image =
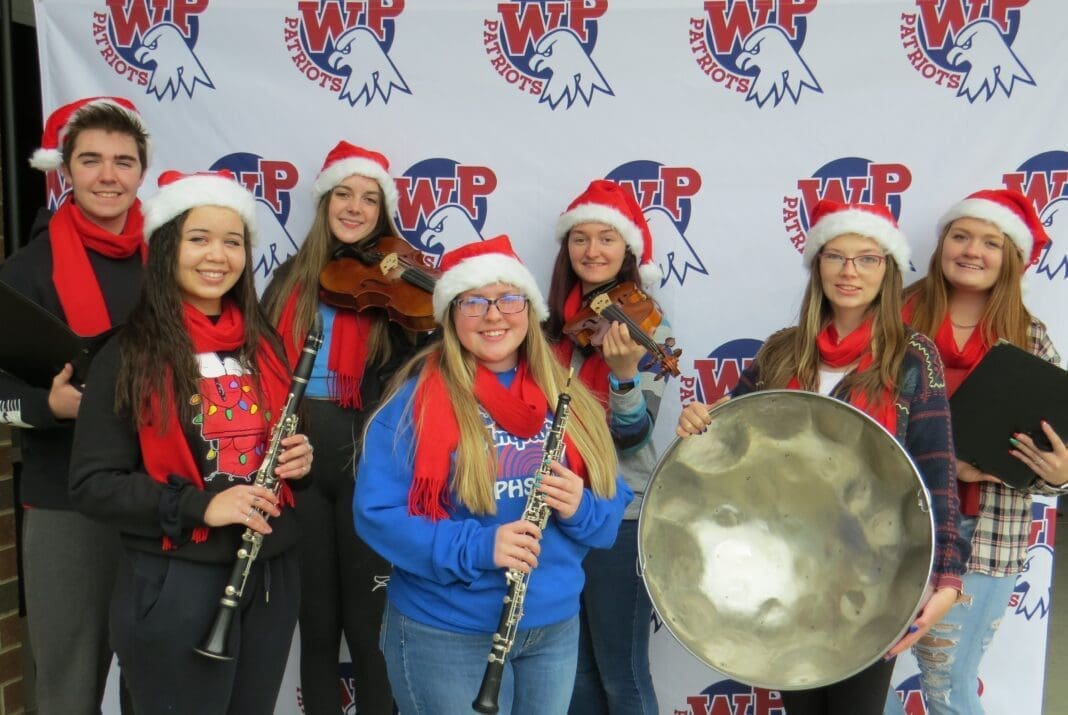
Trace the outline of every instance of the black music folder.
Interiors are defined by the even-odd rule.
[[[1026,351],[1007,343],[1001,343],[991,348],[979,364],[967,377],[950,400],[955,446],[959,458],[978,467],[982,471],[996,476],[1008,485],[1018,489],[1026,489],[1036,477],[1030,469],[1008,452],[1012,447],[1008,439],[1016,432],[1028,434],[1039,448],[1048,451],[1052,448],[1040,425],[1041,420],[1047,420],[1062,439],[1068,439],[1068,372]]]
[[[0,282],[0,313],[4,328],[0,336],[0,369],[19,378],[36,387],[50,387],[54,376],[69,362],[75,367],[72,383],[83,384],[93,356],[115,329],[89,339],[78,336],[58,318],[5,283]]]

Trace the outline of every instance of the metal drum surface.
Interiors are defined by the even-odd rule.
[[[807,689],[841,681],[881,658],[912,623],[924,596],[934,555],[934,530],[928,494],[910,457],[891,435],[873,419],[844,402],[804,391],[770,390],[732,399],[715,409],[707,432],[685,439],[676,439],[658,462],[645,496],[639,523],[639,563],[655,611],[679,642],[705,664],[740,682],[777,690]]]

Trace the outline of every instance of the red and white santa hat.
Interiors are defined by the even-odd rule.
[[[880,204],[844,203],[823,199],[816,204],[811,213],[803,255],[804,264],[808,266],[826,243],[841,235],[854,234],[870,238],[878,243],[887,255],[892,256],[902,272],[907,272],[910,268],[911,251],[907,239],[898,227],[897,221],[887,207]]]
[[[388,217],[395,215],[398,193],[395,182],[389,173],[389,161],[384,155],[352,144],[342,140],[329,152],[313,185],[313,198],[317,201],[348,177],[355,174],[375,180],[378,184],[383,195]]]
[[[442,274],[436,283],[433,296],[434,315],[439,323],[443,323],[447,316],[450,303],[462,292],[498,283],[513,284],[525,296],[539,322],[546,320],[549,313],[545,300],[533,276],[514,251],[507,235],[501,235],[491,239],[469,243],[444,254],[438,267]]]
[[[643,213],[633,196],[613,180],[593,180],[586,190],[575,199],[557,221],[556,234],[558,240],[564,240],[571,228],[581,223],[594,222],[606,224],[618,231],[630,251],[638,258],[640,275],[644,288],[650,289],[658,285],[662,277],[660,269],[654,262],[652,236]]]
[[[187,174],[172,170],[161,174],[158,180],[159,192],[142,203],[142,211],[144,218],[144,234],[146,242],[156,229],[190,209],[201,206],[217,206],[231,209],[238,213],[244,222],[250,236],[255,236],[255,197],[237,181],[234,175],[228,170]]]
[[[938,232],[941,236],[948,225],[960,218],[968,217],[986,221],[994,225],[1014,243],[1025,263],[1024,268],[1037,262],[1050,239],[1032,202],[1018,191],[1009,189],[978,190],[951,207],[938,221]]]
[[[29,161],[31,166],[42,171],[54,170],[62,166],[62,145],[70,125],[80,112],[92,106],[112,105],[126,112],[147,135],[147,129],[141,116],[134,104],[127,99],[119,97],[100,96],[80,99],[60,107],[52,112],[46,122],[42,133],[41,146],[34,152]]]

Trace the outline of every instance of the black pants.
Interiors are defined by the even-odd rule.
[[[340,640],[343,631],[351,656],[356,705],[359,715],[391,715],[395,710],[385,666],[378,642],[390,566],[355,534],[352,512],[355,463],[354,446],[359,439],[362,423],[357,412],[323,400],[305,400],[305,430],[315,448],[312,485],[307,489],[296,493],[297,507],[295,512],[301,526],[302,606],[300,614],[301,689],[305,715],[337,715],[341,710],[341,687],[338,663]]]
[[[254,562],[240,607],[235,614],[228,645],[233,661],[214,660],[193,652],[207,634],[233,566],[197,563],[128,549],[117,580],[111,607],[111,640],[138,715],[263,715],[274,711],[289,652],[299,606],[300,567],[296,548],[267,561]]]
[[[781,695],[788,715],[882,715],[896,659],[885,661],[880,660],[862,671],[840,682],[817,689],[797,691],[782,691]]]

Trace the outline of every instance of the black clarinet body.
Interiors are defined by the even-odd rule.
[[[273,428],[269,445],[255,478],[254,485],[266,488],[277,494],[281,487],[281,481],[275,473],[282,447],[282,440],[295,434],[299,419],[297,415],[317,353],[323,341],[322,319],[317,313],[303,345],[283,410]],[[229,635],[235,613],[240,605],[245,586],[252,567],[259,554],[264,535],[247,526],[243,533],[232,571],[219,602],[214,620],[202,644],[193,650],[202,655],[218,660],[232,661],[233,657],[228,650]],[[265,521],[269,518],[264,512],[259,512]]]
[[[514,643],[518,625],[523,615],[523,607],[531,573],[509,568],[504,574],[508,585],[498,626],[494,634],[481,686],[472,706],[476,712],[492,715],[499,711],[498,699],[505,661]],[[544,477],[551,473],[551,464],[560,459],[564,449],[564,434],[570,410],[570,395],[566,392],[571,380],[570,373],[565,390],[559,396],[550,431],[545,443],[541,464],[535,475],[522,518],[544,529],[551,513],[551,508],[545,504],[544,495],[539,488]]]

